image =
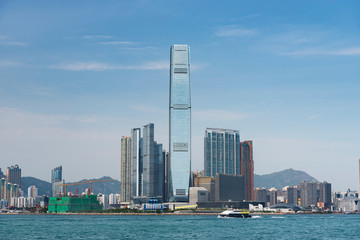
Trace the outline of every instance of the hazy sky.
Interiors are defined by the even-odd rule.
[[[255,173],[264,174],[291,168],[304,171],[321,181],[325,180],[333,184],[333,190],[357,189],[358,180],[358,160],[360,153],[360,1],[191,1],[4,1],[0,2],[0,166],[3,170],[10,165],[20,164],[23,176],[32,176],[49,181],[51,169],[61,164],[65,180],[69,181],[106,176],[120,179],[120,137],[130,135],[131,128],[140,127],[151,122],[155,124],[155,138],[168,149],[169,49],[172,44],[189,44],[191,49],[192,121],[192,169],[203,170],[203,135],[206,127],[240,129],[241,140],[254,140]]]

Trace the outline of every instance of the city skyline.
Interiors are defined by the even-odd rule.
[[[201,2],[173,3],[151,3],[144,1],[121,2],[111,1],[106,3],[94,2],[85,5],[76,1],[66,5],[41,1],[35,4],[24,1],[0,3],[0,72],[0,156],[2,167],[20,164],[23,176],[34,176],[49,181],[51,169],[61,164],[64,168],[64,179],[70,182],[85,178],[94,178],[108,175],[120,180],[121,137],[130,135],[128,130],[152,121],[157,126],[155,134],[168,152],[168,113],[169,47],[174,44],[188,44],[192,50],[192,170],[203,170],[203,132],[208,127],[239,129],[243,139],[251,139],[254,143],[254,172],[259,175],[289,168],[305,171],[319,180],[331,182],[334,190],[358,189],[359,127],[360,112],[358,60],[360,56],[358,14],[360,2],[350,1],[345,4],[334,1],[291,3],[276,0],[277,4],[229,1],[223,5],[210,4],[204,9]]]

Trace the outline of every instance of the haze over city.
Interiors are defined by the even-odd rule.
[[[338,1],[303,1],[298,3],[283,1],[227,1],[224,5],[208,4],[204,1],[184,2],[135,1],[77,2],[60,3],[43,1],[1,1],[0,6],[0,154],[1,169],[17,163],[22,167],[22,176],[32,176],[49,181],[51,169],[61,164],[64,170],[64,180],[69,181],[106,176],[120,179],[120,141],[122,136],[129,136],[131,128],[141,127],[149,123],[155,123],[155,139],[168,150],[169,92],[169,49],[172,44],[188,44],[191,48],[192,138],[192,169],[203,170],[204,133],[206,127],[239,129],[241,140],[254,140],[254,173],[265,174],[291,168],[307,172],[318,180],[331,182],[334,190],[357,189],[358,177],[360,101],[359,65],[360,49],[360,3],[353,1],[346,5]]]

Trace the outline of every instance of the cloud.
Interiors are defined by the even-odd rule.
[[[9,61],[4,60],[6,61],[0,61],[0,67],[15,67],[21,65],[17,62]]]
[[[99,42],[96,44],[105,45],[127,45],[136,44],[135,42],[127,41],[109,41],[105,42]]]
[[[230,26],[223,26],[218,28],[215,32],[215,36],[222,37],[237,37],[246,36],[250,36],[255,35],[260,33],[255,29],[240,28],[233,25]]]
[[[340,49],[333,50],[335,49],[323,49],[313,48],[303,49],[295,51],[291,51],[282,53],[279,55],[292,55],[297,56],[316,55],[325,55],[344,56],[359,56],[360,54],[360,47],[354,47],[350,48],[346,48]]]
[[[208,110],[203,110],[193,111],[192,113],[194,121],[219,121],[224,122],[231,121],[235,121],[243,119],[247,117],[247,115],[238,112],[226,110],[216,109],[210,109]]]
[[[72,71],[97,71],[118,70],[160,70],[169,69],[169,63],[166,61],[161,61],[159,62],[151,62],[138,65],[117,65],[104,63],[92,62],[79,62],[69,63],[51,66],[50,68],[57,69],[67,70]]]
[[[83,36],[83,38],[88,39],[109,39],[113,38],[112,36],[104,35],[87,35]]]

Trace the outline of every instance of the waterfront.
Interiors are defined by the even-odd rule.
[[[360,215],[307,215],[257,216],[251,219],[220,219],[215,216],[194,215],[190,216],[152,216],[120,216],[57,215],[4,215],[0,216],[0,239],[7,239],[128,239],[229,239],[268,239],[272,238],[283,239],[359,239]]]

